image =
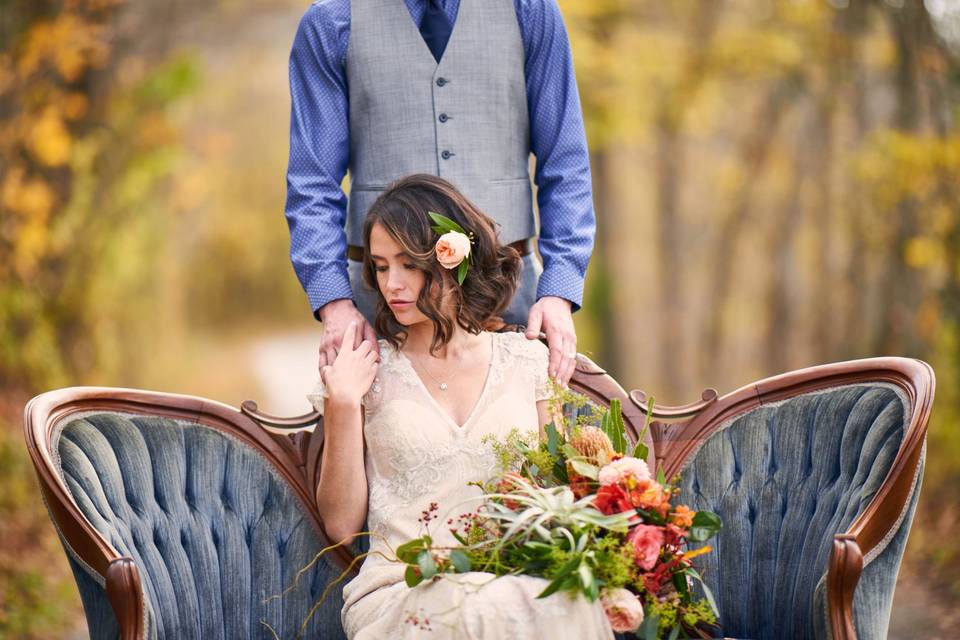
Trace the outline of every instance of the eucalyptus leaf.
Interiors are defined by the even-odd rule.
[[[577,474],[584,476],[593,480],[597,480],[599,472],[599,468],[582,460],[574,459],[570,459],[569,462],[572,467]]]
[[[645,633],[645,640],[657,640],[658,636],[659,622],[659,614],[654,614],[645,620],[646,624]]]
[[[472,564],[468,555],[461,550],[457,549],[451,552],[450,559],[457,573],[468,573],[471,569]]]
[[[717,534],[722,528],[722,524],[721,520],[717,514],[707,511],[699,511],[694,515],[692,525],[690,529],[690,540],[697,542],[705,541]]]
[[[582,457],[580,453],[571,445],[568,443],[566,443],[561,446],[561,451],[568,460]]]
[[[437,572],[437,568],[431,553],[427,549],[421,551],[417,558],[417,564],[420,570],[423,579],[431,579]]]

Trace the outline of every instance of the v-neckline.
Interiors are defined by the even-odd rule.
[[[435,57],[424,39],[420,29],[420,25],[415,21],[410,9],[405,0],[400,0],[408,19],[407,22],[413,29],[421,45],[421,50],[425,51],[430,60],[434,62],[438,70],[444,59],[457,32],[463,6],[463,3],[467,0],[461,0],[458,5],[456,14],[451,25],[451,31],[444,52],[438,61]]]
[[[486,395],[492,379],[492,370],[495,365],[498,352],[496,334],[495,332],[490,332],[490,360],[483,385],[474,405],[463,424],[458,424],[433,395],[415,368],[411,359],[404,353],[398,349],[397,353],[401,355],[409,368],[418,386],[427,397],[439,415],[450,425],[458,431],[463,431],[471,422],[479,410]]]

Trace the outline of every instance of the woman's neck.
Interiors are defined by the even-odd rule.
[[[442,360],[459,360],[486,341],[483,331],[478,335],[471,334],[458,326],[454,326],[454,332],[449,342],[438,349],[434,354],[429,353],[434,335],[433,322],[421,322],[408,327],[408,333],[403,350],[422,357],[432,357]]]

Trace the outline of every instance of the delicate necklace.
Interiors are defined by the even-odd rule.
[[[427,375],[437,383],[440,390],[445,392],[448,388],[448,383],[440,380],[435,377],[428,369],[423,362],[417,362]]]

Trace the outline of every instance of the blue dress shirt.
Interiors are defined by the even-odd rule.
[[[291,96],[290,151],[287,178],[286,214],[291,236],[291,260],[315,314],[324,304],[337,299],[353,298],[347,273],[345,223],[347,196],[340,187],[349,165],[348,91],[345,62],[350,30],[350,0],[315,0],[302,18],[293,43],[289,66]],[[556,296],[569,300],[576,311],[582,303],[584,274],[593,248],[595,225],[588,152],[569,41],[556,0],[514,0],[525,56],[526,88],[529,112],[531,152],[536,156],[535,180],[540,218],[538,246],[544,269],[537,286],[537,297]],[[419,25],[426,6],[426,0],[404,0],[415,24]],[[444,9],[454,23],[461,0],[445,0]]]

